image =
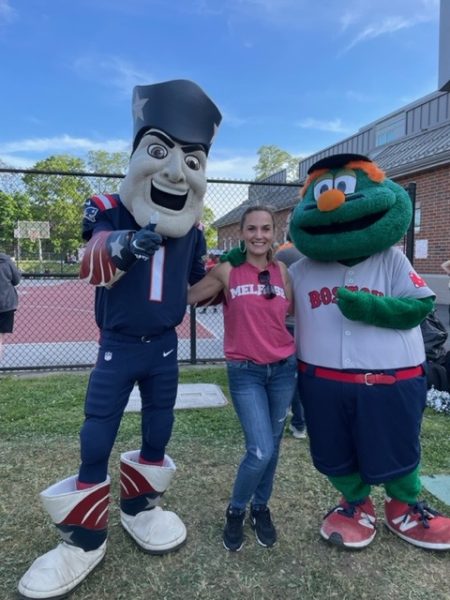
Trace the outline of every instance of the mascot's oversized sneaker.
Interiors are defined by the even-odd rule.
[[[427,549],[434,550],[450,550],[450,518],[443,516],[438,512],[430,508],[423,502],[418,502],[414,504],[407,504],[396,499],[387,497],[385,503],[385,524],[390,530],[404,540],[416,546]]]
[[[185,525],[174,512],[163,510],[159,505],[162,496],[166,490],[176,470],[175,464],[169,456],[165,454],[163,467],[138,463],[140,451],[130,451],[122,454],[120,468],[121,500],[121,524],[127,532],[144,551],[153,554],[162,554],[176,550],[184,544],[187,534]]]
[[[376,519],[374,507],[370,498],[368,497],[362,501],[356,502],[348,502],[343,499],[340,504],[327,513],[324,519],[320,532],[321,536],[326,540],[335,545],[352,549],[358,549],[363,548],[371,543],[376,534]]]
[[[77,476],[72,476],[49,487],[40,494],[41,501],[57,528],[62,540],[57,547],[36,559],[21,579],[17,588],[22,598],[46,600],[66,597],[68,593],[76,588],[102,560],[106,552],[110,481],[108,476],[106,481],[83,490],[77,490],[76,486]]]

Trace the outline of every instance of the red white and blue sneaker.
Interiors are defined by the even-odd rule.
[[[320,533],[323,538],[334,545],[351,549],[360,549],[365,547],[371,543],[376,534],[376,519],[374,506],[369,496],[363,500],[356,502],[347,502],[344,498],[339,505],[330,510],[324,518]]]
[[[422,548],[433,550],[450,550],[450,518],[446,517],[429,507],[423,502],[418,502],[414,504],[407,504],[396,499],[387,497],[385,503],[385,524],[390,530],[405,541]]]

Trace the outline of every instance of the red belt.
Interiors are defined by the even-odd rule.
[[[383,384],[391,385],[398,381],[410,379],[423,375],[424,371],[422,366],[418,366],[404,369],[396,370],[393,374],[375,373],[368,372],[366,373],[352,373],[320,367],[311,367],[313,376],[330,380],[351,383],[355,383],[368,385]],[[308,371],[310,366],[302,361],[298,361],[298,370],[304,372]]]

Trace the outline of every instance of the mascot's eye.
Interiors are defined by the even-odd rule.
[[[193,170],[199,170],[200,168],[200,163],[199,159],[195,156],[191,155],[189,155],[185,157],[185,162],[188,167]]]
[[[333,185],[333,180],[329,177],[325,178],[323,178],[318,180],[314,185],[314,197],[316,201],[317,201],[321,194],[322,194],[330,189],[332,189]]]
[[[356,187],[356,176],[348,174],[346,175],[340,175],[335,178],[334,187],[342,192],[346,195],[350,194],[354,192]]]
[[[160,159],[164,159],[167,155],[168,153],[167,148],[159,144],[150,144],[147,149],[147,153],[153,158]]]

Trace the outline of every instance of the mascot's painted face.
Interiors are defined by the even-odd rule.
[[[155,230],[166,237],[183,237],[200,220],[203,209],[203,200],[206,190],[206,154],[203,146],[179,143],[159,129],[149,129],[143,136],[130,160],[128,172],[120,187],[121,200],[140,226],[144,227],[150,223],[157,223]]]
[[[347,155],[337,155],[328,159],[332,167],[327,167],[327,159],[317,162],[310,170],[308,179],[303,190],[303,199],[296,207],[290,223],[290,234],[295,245],[302,253],[311,258],[320,261],[352,260],[369,256],[388,248],[398,242],[406,232],[412,217],[412,206],[408,193],[401,186],[386,178],[381,170],[369,159],[344,161],[341,167],[339,157]]]

